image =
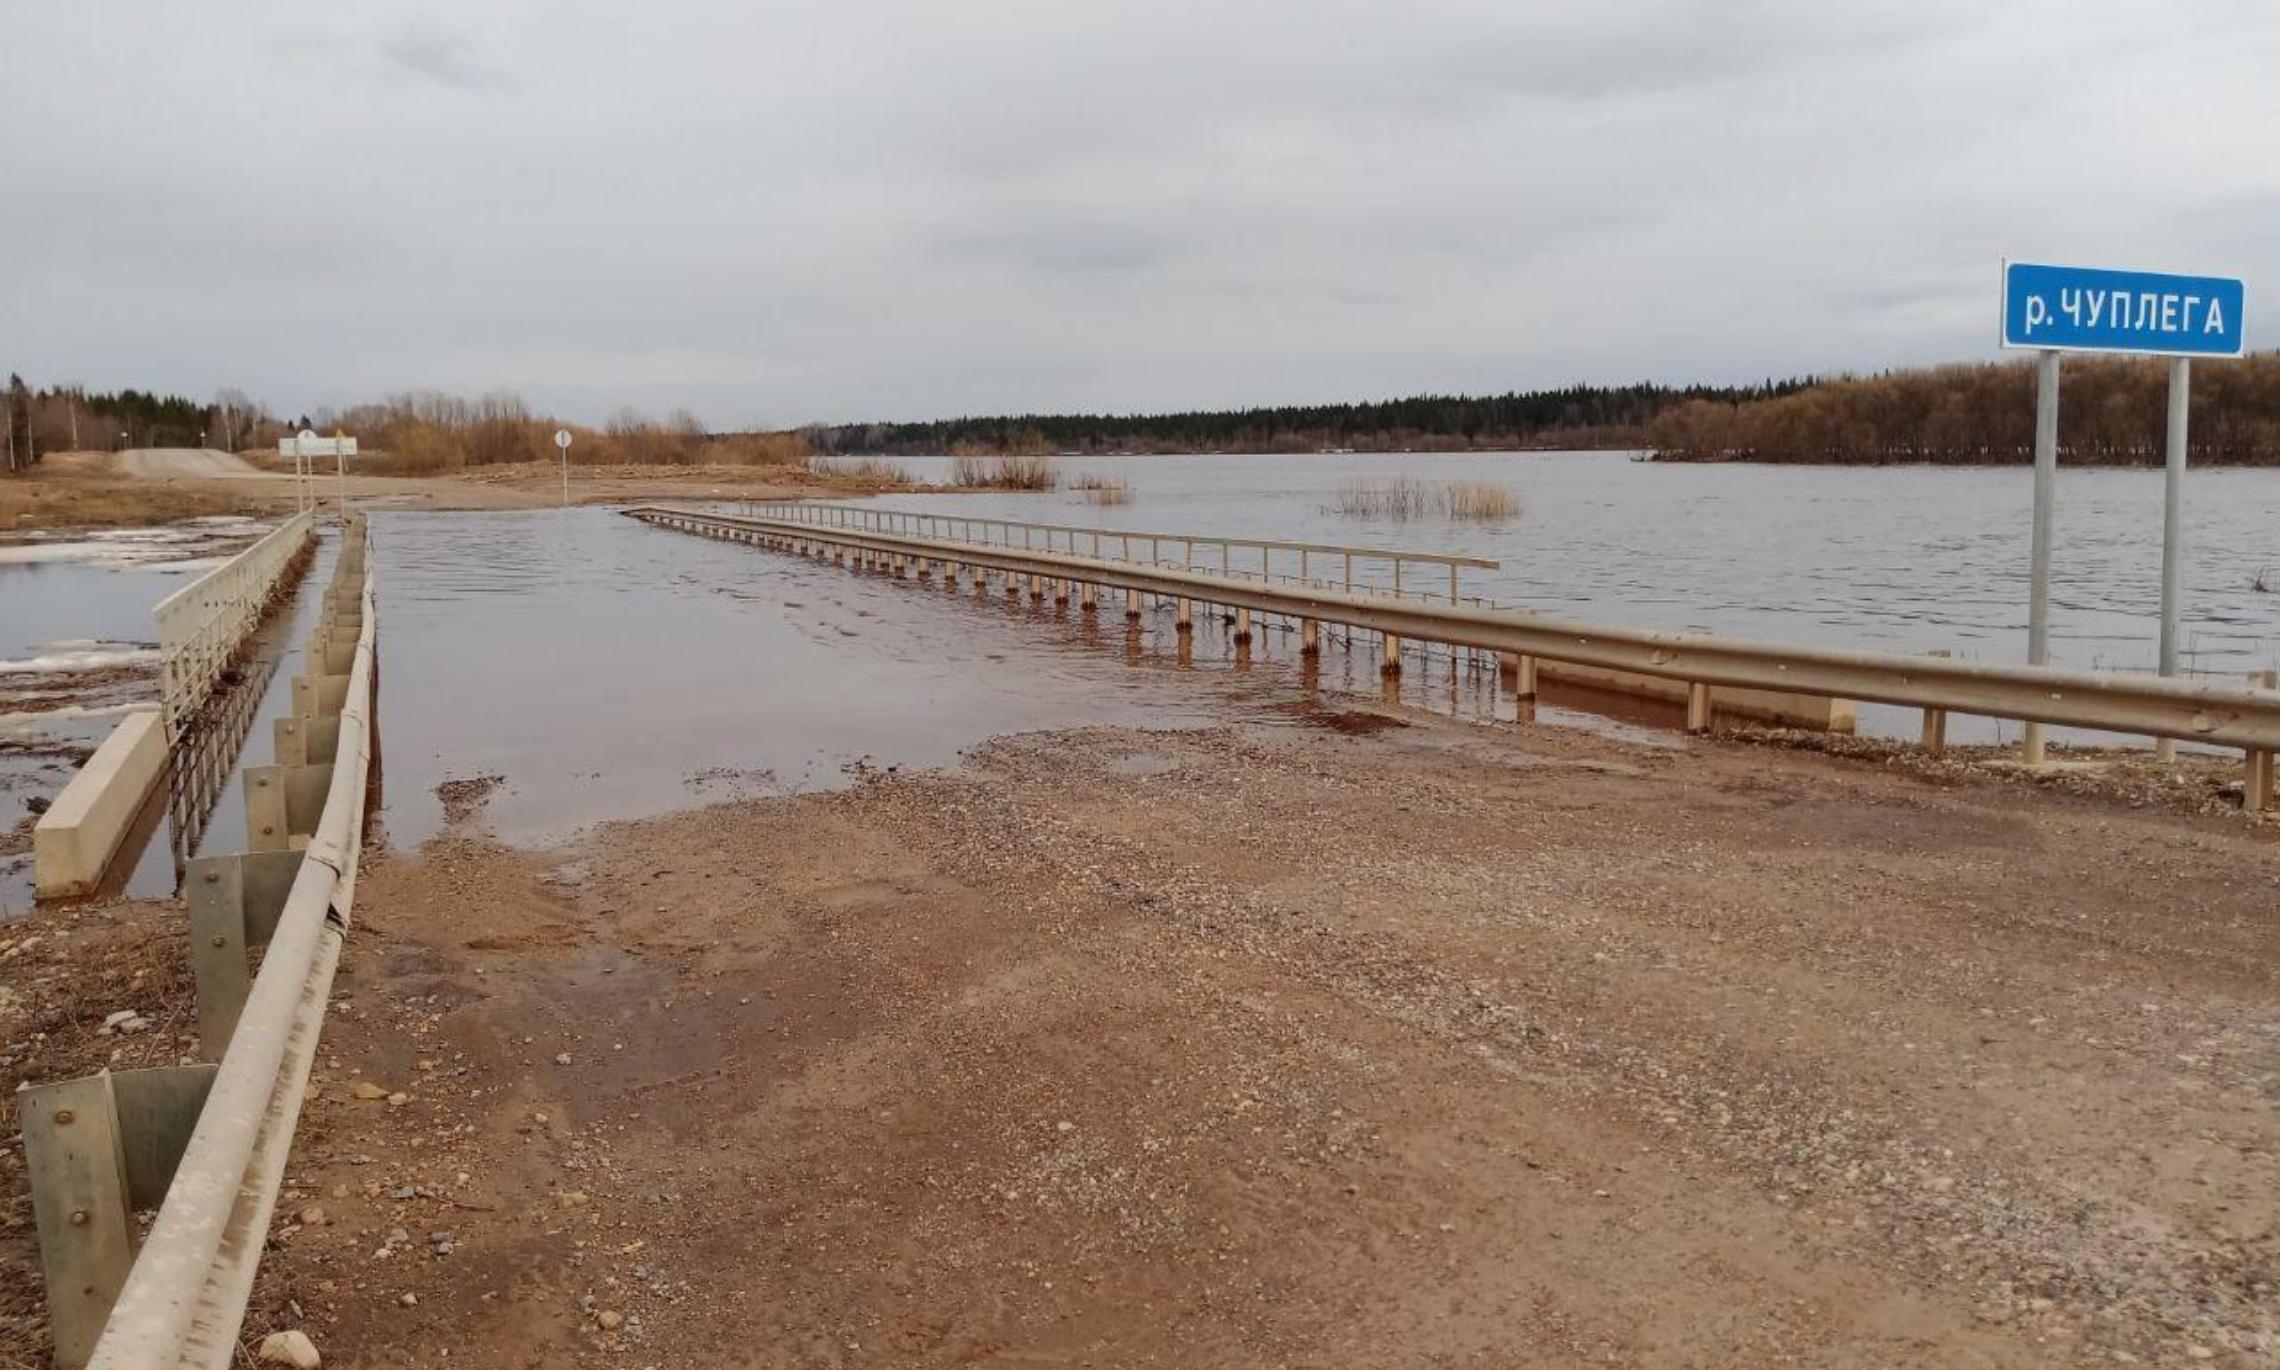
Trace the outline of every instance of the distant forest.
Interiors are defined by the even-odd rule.
[[[233,448],[255,438],[258,429],[274,433],[280,426],[240,391],[225,389],[210,403],[127,388],[116,391],[91,391],[75,384],[34,389],[12,373],[0,395],[0,469],[27,470],[49,451],[114,450],[131,447],[216,445]]]
[[[830,454],[1052,453],[1299,452],[1346,449],[1366,451],[1440,451],[1639,446],[1648,422],[1681,404],[1700,403],[1731,407],[1787,396],[1811,387],[1811,378],[1736,387],[1636,385],[1571,387],[1484,397],[1431,395],[1385,401],[1143,415],[1030,415],[917,422],[814,426],[800,430],[815,450]]]
[[[1667,460],[1860,464],[2025,462],[2031,459],[2034,415],[2034,364],[2022,360],[1896,371],[1865,378],[1799,378],[1738,387],[1578,386],[1489,397],[1432,396],[1377,402],[1146,415],[1030,415],[921,422],[815,426],[799,430],[815,450],[828,454],[1277,452],[1640,449]],[[2061,453],[2077,464],[2142,465],[2162,462],[2168,366],[2159,359],[2069,357],[2062,368]],[[2195,462],[2280,465],[2280,351],[2239,359],[2194,363],[2191,453]]]
[[[1648,450],[1661,460],[1862,464],[2023,462],[2032,459],[2034,364],[2019,360],[1896,371],[1870,377],[1800,378],[1740,386],[1585,385],[1484,397],[1431,395],[1385,401],[1144,415],[1040,415],[807,427],[790,434],[710,434],[694,416],[679,412],[660,424],[626,409],[598,429],[576,426],[575,460],[606,463],[794,463],[808,454],[861,455],[1610,449]],[[204,444],[235,451],[272,446],[289,426],[239,389],[222,389],[210,403],[133,389],[99,392],[68,384],[35,390],[13,374],[0,392],[0,465],[21,471],[52,451]],[[406,471],[433,471],[492,462],[552,460],[551,434],[559,424],[504,391],[470,400],[423,392],[316,418],[318,428],[342,426]],[[2069,463],[2152,466],[2163,460],[2168,364],[2158,359],[2071,357],[2063,365],[2059,447]],[[2280,350],[2237,360],[2201,360],[2193,366],[2192,459],[2200,463],[2280,466]]]
[[[2032,459],[2035,407],[2034,365],[2026,360],[1997,364],[1948,366],[1826,381],[1791,393],[1737,404],[1697,400],[1668,408],[1647,425],[1641,446],[1655,450],[1659,459],[1861,464],[2026,462]],[[2161,359],[2068,357],[2061,364],[2059,447],[2065,460],[2078,465],[2159,465],[2164,459],[2169,366]],[[2280,465],[2280,351],[2240,359],[2195,361],[2191,376],[2190,457],[2201,464]]]

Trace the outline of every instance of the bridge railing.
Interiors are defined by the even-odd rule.
[[[374,749],[376,617],[364,519],[349,515],[334,576],[293,691],[292,715],[275,721],[279,765],[246,769],[248,852],[189,862],[189,954],[197,987],[200,1054],[209,1064],[117,1071],[21,1090],[17,1098],[58,1364],[128,1370],[230,1366],[298,1120],[355,891]],[[136,1249],[134,1211],[154,1207],[157,1217]],[[264,943],[257,973],[248,964]]]
[[[1431,642],[1494,653],[1514,663],[1519,681],[1533,682],[1538,661],[1683,682],[1689,729],[1709,727],[1712,687],[1915,707],[1933,718],[1959,713],[2243,748],[2249,761],[2245,798],[2252,811],[2270,806],[2274,782],[2273,752],[2280,749],[2280,690],[2211,680],[1991,663],[1958,658],[1798,646],[1562,620],[1510,610],[1412,600],[1056,552],[944,540],[803,520],[739,517],[646,505],[625,511],[636,518],[737,540],[853,549],[870,557],[940,562],[969,569],[1121,587],[1133,592],[1285,616],[1306,624],[1335,623],[1384,635],[1393,660],[1402,641]]]
[[[1269,580],[1282,575],[1340,585],[1349,592],[1375,591],[1460,602],[1462,569],[1498,569],[1502,563],[1492,559],[1415,550],[1094,527],[794,501],[745,503],[748,516],[1029,551],[1062,551],[1095,558],[1225,574],[1254,573]]]
[[[189,721],[213,691],[242,643],[261,619],[295,558],[310,546],[315,533],[313,511],[298,512],[231,559],[161,600],[154,608],[162,657],[162,706],[169,740],[179,740]]]

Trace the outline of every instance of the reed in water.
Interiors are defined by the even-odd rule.
[[[1082,492],[1089,503],[1102,506],[1118,506],[1130,503],[1134,495],[1130,483],[1123,479],[1094,474],[1079,477],[1074,483],[1074,488]]]
[[[984,456],[961,454],[952,459],[951,484],[963,488],[1027,490],[1049,490],[1058,488],[1060,481],[1059,472],[1047,456],[1027,454]]]
[[[839,458],[811,456],[806,463],[810,473],[822,477],[835,477],[885,485],[902,485],[911,483],[910,473],[897,464],[877,457]]]
[[[1430,482],[1407,476],[1378,480],[1353,480],[1342,483],[1325,510],[1345,517],[1409,521],[1435,517],[1462,520],[1496,521],[1518,516],[1523,506],[1517,494],[1495,482],[1471,479]]]

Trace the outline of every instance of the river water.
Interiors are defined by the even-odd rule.
[[[2024,660],[2030,479],[2027,467],[1860,467],[1645,463],[1617,452],[1508,454],[1077,457],[1055,459],[1069,483],[1089,474],[1127,481],[1134,499],[1118,507],[1092,506],[1080,491],[887,496],[880,505],[1052,522],[1428,550],[1499,559],[1501,570],[1466,572],[1466,590],[1530,609],[1613,624],[1732,634],[1773,641],[1897,651],[1951,650],[1966,658]],[[2156,470],[2062,470],[2057,503],[2051,651],[2056,662],[2101,669],[2151,669],[2156,662],[2163,476]],[[2280,470],[2213,468],[2188,477],[2183,648],[2186,669],[2233,677],[2280,664]],[[1494,481],[1521,496],[1520,515],[1493,523],[1350,518],[1331,511],[1342,483],[1393,478]],[[947,482],[948,459],[899,460],[916,478]],[[2275,594],[2254,589],[2260,571]]]

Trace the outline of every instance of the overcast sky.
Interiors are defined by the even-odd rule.
[[[2000,257],[2237,273],[2251,278],[2250,346],[2271,346],[2255,287],[2280,280],[2280,4],[2270,0],[1787,0],[1710,4],[1504,0],[718,0],[712,3],[9,2],[0,19],[0,370],[204,395],[232,383],[291,413],[414,387],[509,389],[570,418],[688,406],[714,427],[1033,410],[1150,410],[1643,379],[1715,381],[1992,356]]]

